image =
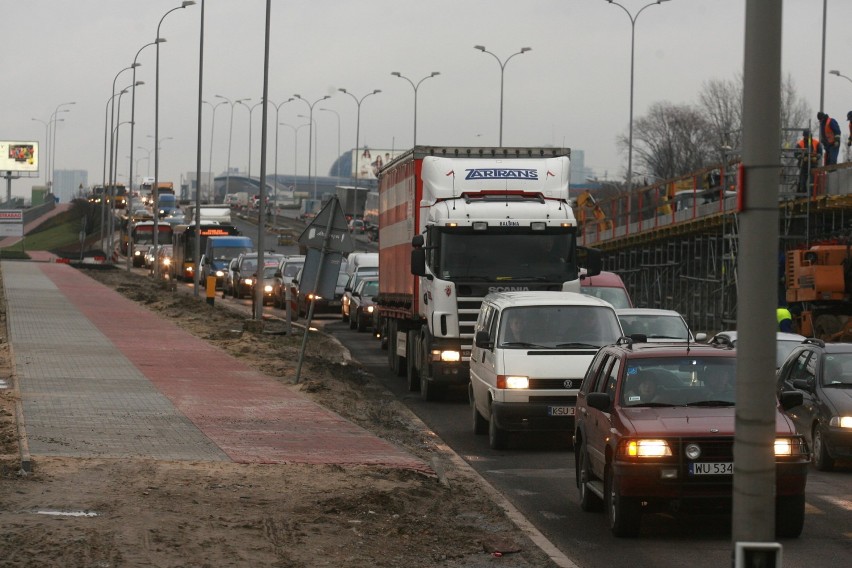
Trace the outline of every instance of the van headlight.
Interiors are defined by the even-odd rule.
[[[529,389],[529,379],[527,376],[497,375],[496,387],[500,389]]]

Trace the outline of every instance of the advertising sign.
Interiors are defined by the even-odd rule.
[[[377,179],[379,170],[392,160],[407,151],[405,150],[372,149],[364,147],[357,151],[353,150],[351,163],[353,169],[350,175],[359,179],[364,179],[373,180]]]
[[[23,210],[0,210],[0,238],[11,237],[23,237]]]
[[[38,142],[32,141],[0,141],[0,171],[23,172],[38,172]]]

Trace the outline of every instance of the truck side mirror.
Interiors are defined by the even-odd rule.
[[[586,268],[586,276],[595,276],[600,274],[603,269],[603,265],[601,251],[597,249],[583,246],[578,246],[578,256],[580,260],[579,265]]]
[[[411,252],[411,274],[418,276],[426,276],[426,251],[422,248],[414,248]],[[419,236],[418,234],[415,239]]]
[[[423,235],[417,234],[419,235],[415,235],[412,239],[412,247],[417,248],[423,247],[425,243],[425,239],[424,239]]]
[[[487,349],[493,349],[494,345],[493,341],[491,340],[490,335],[487,331],[481,330],[477,331],[474,338],[476,347]]]

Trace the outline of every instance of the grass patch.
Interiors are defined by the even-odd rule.
[[[47,220],[33,231],[23,237],[23,250],[41,250],[45,251],[64,250],[80,250],[80,241],[79,234],[82,227],[82,219],[87,218],[87,233],[91,235],[99,224],[99,218],[96,211],[85,202],[75,202],[74,207],[67,211]],[[22,245],[19,241],[12,246],[0,249],[0,258],[30,258],[22,250]]]

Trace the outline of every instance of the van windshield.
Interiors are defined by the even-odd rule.
[[[212,253],[212,257],[217,260],[230,260],[238,256],[243,253],[252,252],[250,247],[237,246],[239,247],[215,247]]]
[[[582,286],[580,291],[584,294],[596,297],[608,302],[616,308],[631,308],[632,306],[626,291],[622,288],[593,286]]]
[[[528,306],[504,309],[499,328],[498,347],[517,348],[559,348],[596,349],[605,345],[615,343],[622,334],[615,312],[610,308],[599,306],[577,306],[556,305],[552,306]]]

